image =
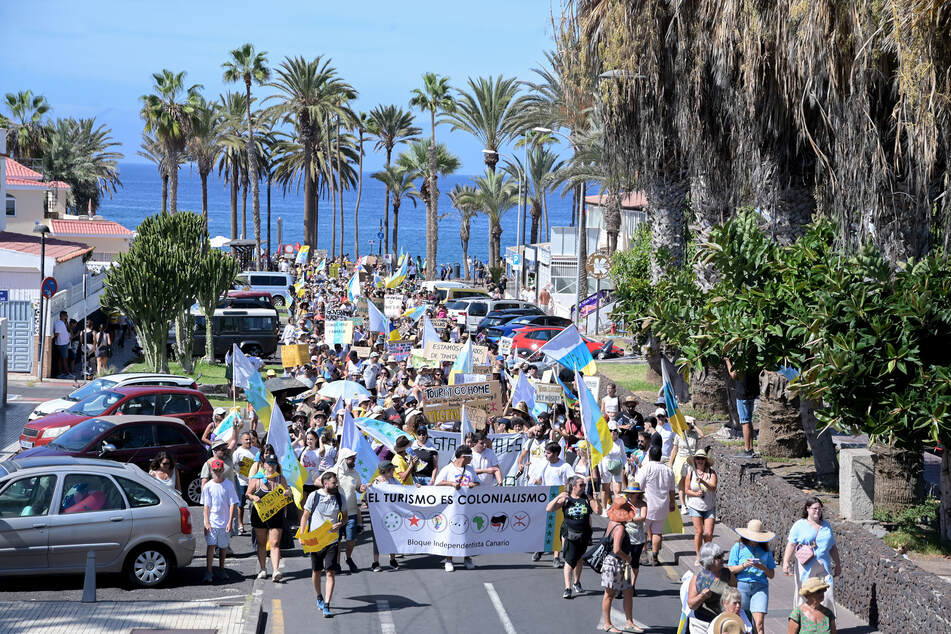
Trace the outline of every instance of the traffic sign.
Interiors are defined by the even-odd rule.
[[[9,290],[0,290],[0,302],[8,302],[9,300]]]
[[[593,277],[598,280],[604,279],[608,276],[610,268],[610,258],[606,251],[600,250],[590,255],[587,259],[586,268],[588,273]]]
[[[42,296],[46,299],[50,299],[56,293],[58,286],[55,278],[50,276],[45,278],[42,282],[41,287]]]
[[[377,238],[378,240],[382,240],[384,239],[384,235],[383,232],[378,232],[377,234]]]
[[[512,269],[521,271],[522,266],[521,257],[519,253],[515,253],[512,257]]]

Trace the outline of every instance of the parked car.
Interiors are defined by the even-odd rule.
[[[68,456],[98,458],[137,465],[147,471],[151,461],[163,450],[173,456],[180,470],[184,498],[193,504],[199,504],[201,491],[200,471],[209,454],[195,433],[179,419],[168,416],[140,415],[112,415],[90,418],[78,423],[49,443],[19,453],[15,459],[48,456]]]
[[[183,422],[196,434],[200,436],[211,421],[213,409],[206,396],[196,389],[150,386],[131,386],[100,391],[74,404],[65,411],[54,413],[27,423],[22,430],[19,440],[21,449],[27,449],[48,444],[63,433],[87,419],[100,416],[123,415],[173,416]]]
[[[214,352],[215,358],[224,358],[235,343],[246,354],[263,358],[273,355],[277,350],[280,332],[280,319],[274,309],[249,308],[245,309],[225,309],[216,309],[213,319],[212,326]],[[200,312],[194,311],[195,327],[193,338],[193,353],[197,355],[204,353],[206,336],[205,324],[207,319]],[[169,345],[174,344],[174,330],[169,331]]]
[[[565,318],[552,315],[538,314],[534,315],[525,315],[517,317],[503,324],[487,329],[486,334],[486,338],[493,343],[497,343],[498,339],[502,337],[514,337],[515,332],[520,329],[528,327],[550,327],[560,330],[566,327],[572,323],[570,319]]]
[[[113,388],[137,385],[144,386],[173,386],[197,389],[197,384],[191,377],[167,374],[139,372],[135,373],[120,373],[97,378],[67,395],[61,398],[45,401],[37,406],[28,417],[28,421],[32,421],[43,416],[68,409],[76,403],[100,391]]]
[[[531,357],[535,352],[556,335],[563,331],[564,327],[523,327],[515,332],[513,339],[513,347],[520,357]],[[606,359],[619,357],[624,355],[624,351],[610,340],[602,343],[591,339],[584,335],[581,336],[593,358],[598,359]]]
[[[533,305],[528,307],[492,311],[482,318],[476,328],[474,333],[476,336],[485,335],[490,328],[500,326],[513,320],[520,317],[540,315],[542,311]]]
[[[484,297],[465,298],[466,305],[464,309],[458,312],[457,321],[467,331],[472,332],[477,329],[482,319],[489,313],[494,311],[512,309],[524,309],[534,314],[541,314],[542,312],[537,306],[521,300],[503,299],[498,300]]]
[[[280,308],[291,305],[292,300],[290,288],[294,282],[294,277],[288,273],[264,271],[246,271],[237,275],[234,290],[264,291],[271,294],[273,307]]]
[[[195,553],[195,541],[189,508],[183,499],[132,464],[61,456],[18,458],[0,462],[0,575],[80,574],[84,571],[88,552],[94,550],[97,573],[124,572],[129,582],[136,587],[153,587],[161,585],[175,569],[189,566]]]
[[[274,308],[273,297],[271,293],[265,291],[249,290],[229,290],[223,298],[218,303],[218,308],[258,308],[269,309]]]

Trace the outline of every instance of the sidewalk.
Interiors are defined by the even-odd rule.
[[[781,562],[777,562],[776,574],[769,584],[769,609],[765,621],[766,634],[786,634],[788,625],[788,616],[793,609],[794,581],[792,577],[784,575],[782,571]],[[660,557],[665,565],[676,566],[679,578],[685,570],[699,571],[694,565],[696,557],[693,538],[693,527],[688,518],[684,516],[685,532],[680,535],[664,535]],[[836,630],[841,634],[871,634],[877,632],[854,614],[841,605],[837,605]],[[717,522],[714,529],[714,542],[718,544],[728,553],[738,537],[731,528]],[[785,537],[778,535],[773,539],[780,540]]]

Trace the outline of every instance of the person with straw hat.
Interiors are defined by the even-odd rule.
[[[736,528],[735,532],[739,535],[739,539],[731,549],[727,565],[731,573],[735,575],[737,582],[737,588],[742,598],[742,608],[752,614],[755,634],[765,634],[765,617],[768,609],[769,580],[774,577],[776,565],[768,544],[775,536],[775,533],[763,530],[762,522],[757,519],[751,519],[745,528]]]
[[[822,634],[827,633],[836,634],[835,614],[823,604],[824,596],[830,585],[823,579],[815,577],[809,577],[800,587],[799,594],[804,602],[795,607],[789,616],[789,621],[788,633],[793,634]]]
[[[641,555],[646,542],[645,525],[647,514],[647,504],[644,498],[644,493],[639,484],[633,483],[621,492],[635,511],[635,515],[625,523],[625,529],[631,542],[631,559],[632,577],[631,581],[632,587],[636,587],[636,580],[638,575]]]
[[[623,631],[639,633],[644,631],[633,622],[633,580],[631,542],[624,525],[637,516],[637,512],[632,504],[622,495],[617,495],[607,513],[609,521],[604,533],[609,540],[611,547],[603,562],[601,577],[601,584],[604,589],[602,604],[604,631],[616,633]],[[622,604],[627,624],[622,630],[613,625],[611,619],[611,605],[618,591],[622,593]]]
[[[693,523],[695,548],[698,558],[702,544],[712,541],[716,514],[716,493],[718,481],[717,475],[713,468],[713,456],[708,451],[709,447],[694,452],[687,460],[687,471],[683,481],[682,490],[686,500],[687,509]]]

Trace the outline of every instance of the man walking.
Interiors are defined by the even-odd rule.
[[[359,472],[355,470],[356,458],[356,452],[348,448],[341,448],[334,470],[338,477],[338,488],[344,503],[347,520],[344,529],[344,541],[346,562],[351,573],[355,573],[360,570],[352,558],[356,536],[362,531],[362,521],[357,494],[365,492],[366,486],[362,482]]]
[[[645,526],[651,545],[649,553],[650,565],[654,565],[659,562],[658,556],[661,547],[664,525],[667,515],[675,509],[676,499],[675,481],[672,469],[662,461],[662,450],[660,444],[652,441],[648,453],[648,459],[636,473],[635,481],[644,491],[647,504],[647,515]]]
[[[300,525],[303,530],[312,531],[326,522],[331,522],[330,531],[339,531],[343,524],[342,519],[343,502],[338,489],[338,476],[332,471],[326,471],[320,478],[321,488],[314,491],[309,495],[305,503]],[[335,574],[338,570],[339,538],[319,552],[311,553],[312,581],[317,596],[316,603],[326,619],[334,616],[330,608],[330,604],[335,584]],[[326,581],[324,592],[321,591],[321,573],[325,573]]]
[[[457,490],[474,487],[480,484],[477,474],[470,465],[472,458],[472,450],[469,446],[462,445],[456,448],[454,455],[454,460],[442,468],[436,476],[435,486],[445,486],[452,487]],[[444,567],[446,572],[454,572],[454,567],[452,557],[446,557]],[[475,567],[471,557],[466,556],[463,561],[467,569],[471,570]]]

